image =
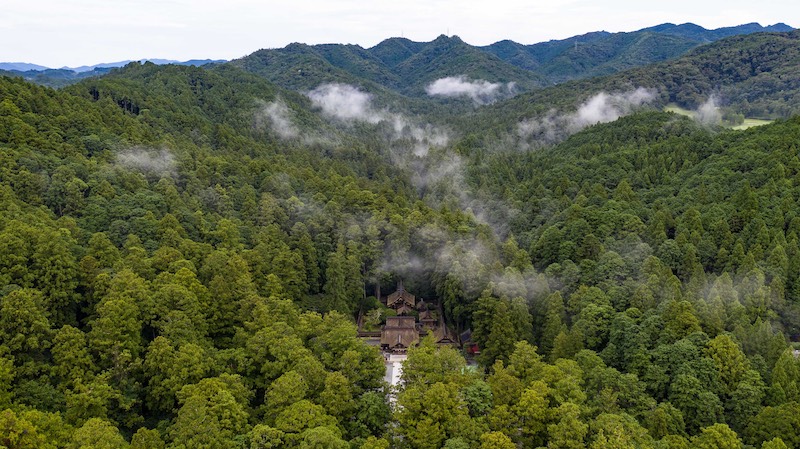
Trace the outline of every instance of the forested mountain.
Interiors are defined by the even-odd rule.
[[[357,45],[328,44],[310,45],[294,43],[280,49],[263,49],[232,62],[237,66],[261,75],[287,89],[310,90],[323,83],[339,82],[358,85],[378,93],[378,86],[406,95],[424,96],[426,86],[438,79],[458,76],[495,83],[515,83],[514,93],[573,79],[605,75],[677,57],[697,46],[727,37],[762,32],[788,32],[794,29],[782,23],[764,27],[756,23],[710,30],[690,23],[678,25],[667,23],[628,33],[594,32],[565,39],[526,45],[507,40],[481,47],[470,46],[456,37],[441,36],[430,42],[416,42],[403,38],[390,38],[367,50]],[[0,75],[20,76],[35,83],[54,87],[62,87],[87,77],[101,76],[113,68],[121,67],[131,61],[123,61],[89,66],[54,69],[27,63],[0,63]],[[145,61],[156,63],[200,66],[213,63],[225,63],[220,60],[191,60],[183,62],[159,59]]]
[[[462,76],[468,79],[494,83],[515,83],[519,89],[525,90],[542,85],[542,77],[532,72],[515,67],[486,52],[465,43],[457,37],[442,36],[428,43],[417,43],[402,39],[390,39],[371,49],[364,49],[356,45],[316,45],[292,44],[282,49],[270,49],[260,50],[239,60],[234,60],[231,64],[262,76],[287,89],[310,90],[324,83],[344,83],[361,86],[376,93],[386,90],[414,97],[426,97],[425,88],[435,81],[444,78]]]
[[[492,83],[515,83],[518,92],[572,79],[612,74],[627,69],[675,58],[700,45],[730,36],[769,31],[792,31],[791,27],[781,24],[765,27],[753,24],[710,30],[691,24],[663,24],[658,26],[630,33],[595,32],[562,40],[526,45],[510,41],[501,41],[485,47],[475,47],[467,44],[457,37],[441,36],[430,42],[415,42],[402,38],[390,38],[369,49],[354,45],[329,44],[317,45],[292,44],[282,49],[263,49],[233,62],[237,66],[261,75],[283,87],[298,90],[310,90],[322,83],[338,82],[360,85],[373,91],[375,87],[366,81],[406,95],[425,96],[425,88],[438,79],[461,76],[474,80],[482,80]]]
[[[764,27],[756,23],[710,30],[690,23],[677,25],[667,23],[633,32],[610,33],[606,32],[596,32],[564,39],[529,45],[523,45],[508,41],[503,41],[481,48],[516,66],[530,70],[545,76],[552,82],[561,82],[572,79],[612,74],[629,68],[638,67],[674,58],[682,55],[692,48],[727,37],[762,32],[788,32],[794,29],[783,23]]]
[[[730,27],[725,27],[709,30],[697,25],[690,23],[686,23],[678,25],[666,23],[656,26],[647,28],[640,30],[645,32],[650,31],[659,33],[679,36],[698,41],[710,42],[736,35],[743,35],[761,32],[786,32],[793,31],[793,28],[783,23],[766,26],[762,26],[757,23],[751,23]]]
[[[37,84],[58,88],[73,84],[85,78],[102,76],[114,69],[128,64],[133,61],[120,61],[120,62],[96,64],[91,66],[65,67],[54,69],[33,64],[19,63],[0,63],[0,76],[20,77]],[[181,61],[158,59],[139,61],[142,62],[150,62],[161,65],[170,64],[193,66],[201,66],[214,63],[223,63],[223,60],[195,60]]]
[[[57,88],[75,83],[84,78],[101,76],[111,71],[111,68],[97,68],[89,71],[77,72],[71,70],[61,69],[25,70],[4,70],[0,69],[0,75],[11,77],[21,77],[30,82],[46,86]]]
[[[799,112],[797,97],[800,92],[798,65],[800,61],[798,51],[799,31],[788,33],[762,33],[746,36],[734,36],[695,49],[681,58],[630,70],[610,76],[571,81],[546,89],[535,90],[495,104],[483,107],[470,116],[463,116],[461,127],[474,130],[474,138],[492,143],[492,139],[515,133],[520,123],[528,121],[546,121],[573,111],[601,94],[623,94],[632,92],[637,88],[647,89],[652,95],[649,104],[657,108],[672,103],[694,110],[711,103],[722,108],[723,112],[741,114],[748,117],[779,118],[789,117]]]
[[[242,448],[419,449],[800,447],[800,363],[790,345],[800,334],[799,120],[793,99],[798,32],[735,36],[696,49],[680,59],[590,80],[571,81],[475,108],[486,97],[441,100],[413,90],[459,74],[447,87],[507,85],[514,71],[451,37],[426,46],[396,38],[374,48],[298,45],[290,51],[268,51],[231,63],[206,68],[136,63],[58,90],[0,77],[0,446],[11,448]],[[473,343],[478,355],[436,344],[431,335],[409,350],[399,387],[387,387],[382,352],[357,336],[358,317],[380,324],[391,312],[379,298],[398,281],[428,303],[441,305],[442,321]],[[660,112],[666,102],[696,108],[716,92],[726,107],[782,117],[771,124],[741,131],[720,127],[717,121]],[[445,73],[452,63],[472,72]],[[308,75],[289,76],[298,67],[308,67]],[[507,54],[523,50],[508,42]]]

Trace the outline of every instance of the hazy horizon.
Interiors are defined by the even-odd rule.
[[[440,35],[457,36],[471,45],[484,46],[507,38],[525,45],[561,39],[596,31],[628,32],[664,23],[694,23],[709,30],[755,22],[767,26],[782,22],[794,27],[800,25],[800,4],[779,0],[758,3],[716,0],[700,4],[683,0],[660,4],[616,0],[600,4],[583,0],[548,1],[498,0],[490,5],[476,0],[455,2],[446,0],[395,2],[380,0],[367,4],[350,0],[341,0],[335,3],[299,0],[290,4],[268,4],[255,0],[232,0],[223,4],[206,0],[141,0],[59,2],[55,0],[7,0],[0,22],[0,39],[15,43],[0,50],[0,61],[30,63],[53,68],[88,66],[127,60],[160,59],[184,61],[194,59],[236,59],[263,48],[280,48],[296,41],[312,45],[327,43],[356,44],[367,49],[390,37],[404,37],[416,41],[430,41]]]

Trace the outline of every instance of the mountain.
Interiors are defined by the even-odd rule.
[[[85,78],[102,76],[110,72],[113,68],[102,68],[98,67],[91,70],[79,72],[65,69],[51,69],[22,71],[10,70],[0,70],[0,74],[4,76],[15,77],[20,77],[28,81],[42,85],[56,88],[66,86]]]
[[[800,85],[796,81],[800,76],[800,30],[787,33],[760,33],[734,36],[694,48],[682,57],[642,67],[638,67],[602,77],[578,79],[543,89],[534,90],[480,109],[470,116],[463,116],[459,120],[467,120],[466,128],[475,130],[476,135],[487,133],[500,135],[509,131],[509,124],[536,117],[545,117],[553,111],[573,111],[597,94],[629,92],[639,87],[649,89],[655,93],[654,105],[660,107],[673,102],[692,111],[712,99],[725,111],[753,118],[784,118],[800,113]]]
[[[792,27],[781,23],[764,27],[756,23],[709,30],[694,24],[689,23],[678,25],[668,23],[631,32],[612,33],[604,32],[595,32],[569,38],[530,45],[524,45],[509,41],[503,41],[481,48],[516,66],[542,74],[552,82],[561,82],[572,79],[611,74],[623,70],[669,59],[682,55],[692,48],[730,36],[763,32],[784,32],[793,31]]]
[[[305,44],[293,43],[281,49],[262,49],[242,58],[230,62],[229,64],[261,76],[282,87],[294,90],[310,90],[324,83],[338,82],[359,85],[365,81],[359,77],[333,65],[311,46]]]
[[[68,67],[63,67],[59,69],[54,69],[33,64],[21,63],[0,63],[0,75],[14,77],[21,77],[28,81],[51,87],[64,87],[85,78],[101,76],[109,73],[112,69],[122,67],[133,61],[120,61],[111,63],[103,63],[90,66]],[[162,59],[142,60],[160,65],[169,64],[196,66],[224,63],[224,60],[212,60],[208,59],[200,60],[179,61]]]
[[[393,68],[420,51],[427,45],[423,42],[415,42],[405,38],[390,38],[381,42],[368,50],[371,54],[379,59],[386,65]]]
[[[599,32],[593,32],[578,36],[574,36],[563,40],[553,40],[546,42],[530,45],[524,45],[508,40],[500,41],[494,44],[488,46],[482,47],[483,50],[493,54],[508,62],[519,61],[513,65],[521,64],[520,67],[532,70],[538,70],[540,66],[549,62],[560,55],[565,51],[573,47],[578,43],[585,45],[600,40],[611,35],[611,33],[601,31]]]
[[[567,80],[612,74],[629,68],[642,66],[676,57],[697,46],[698,43],[681,37],[654,33],[615,33],[583,44],[580,40],[574,41],[574,47],[568,47],[537,69],[554,82],[562,82]]]
[[[0,70],[11,71],[18,71],[22,72],[34,70],[34,71],[47,70],[50,68],[40,65],[27,63],[17,62],[2,62],[0,65]]]
[[[800,443],[800,365],[791,341],[800,339],[800,117],[798,109],[800,31],[732,36],[696,48],[676,59],[532,90],[478,109],[414,92],[456,67],[467,78],[504,80],[519,73],[495,56],[448,37],[420,45],[397,39],[373,49],[347,46],[296,46],[229,63],[199,67],[134,62],[56,90],[14,77],[0,77],[0,429],[1,447],[365,449],[664,448],[786,448]],[[658,109],[669,101],[694,108],[716,93],[728,108],[760,107],[787,118],[741,132]],[[343,115],[336,121],[298,89],[330,79],[349,80],[374,96],[347,90],[326,104]],[[384,298],[393,287],[415,310],[399,320]],[[401,383],[386,385],[387,363],[404,358]],[[376,333],[407,319],[396,340],[376,341]],[[397,100],[427,113],[398,112],[377,101]],[[506,41],[495,50],[521,59],[523,48]],[[547,61],[560,61],[568,48],[553,44]],[[631,106],[652,95],[652,108]],[[283,88],[266,76],[297,87]]]
[[[285,88],[296,90],[310,90],[326,83],[342,83],[354,85],[382,96],[388,91],[413,98],[427,98],[425,88],[436,80],[449,77],[462,77],[466,80],[502,84],[512,83],[518,90],[525,90],[541,86],[544,82],[541,76],[507,63],[495,56],[465,43],[457,37],[440,36],[432,42],[422,43],[396,38],[387,40],[369,49],[354,45],[325,44],[319,45],[292,44],[282,49],[263,49],[229,64],[260,75]]]
[[[574,79],[606,75],[675,58],[698,46],[729,36],[762,32],[792,30],[788,25],[780,24],[765,27],[755,24],[709,30],[693,24],[664,24],[629,33],[594,32],[566,39],[526,45],[507,40],[483,47],[470,46],[457,37],[441,36],[430,42],[416,42],[403,38],[389,38],[369,49],[354,45],[327,44],[319,45],[291,44],[281,49],[263,49],[230,63],[268,79],[283,87],[296,90],[310,90],[324,83],[343,83],[355,85],[378,93],[377,85],[399,94],[419,98],[426,97],[426,87],[436,80],[461,76],[467,81],[483,81],[505,85],[512,82],[517,93]]]
[[[640,32],[656,32],[662,34],[666,34],[679,36],[698,41],[710,42],[735,35],[746,34],[750,34],[758,32],[789,32],[795,29],[783,23],[779,23],[767,26],[762,26],[757,23],[752,23],[709,30],[692,23],[688,23],[677,25],[670,23],[666,23],[656,26],[642,29]]]
[[[363,48],[357,45],[328,44],[310,45],[295,43],[279,49],[262,49],[230,63],[236,66],[257,74],[285,88],[306,92],[325,83],[343,83],[357,86],[386,98],[397,95],[418,98],[427,98],[426,87],[436,80],[457,77],[465,82],[484,82],[515,87],[504,92],[504,96],[574,79],[606,75],[675,58],[698,46],[730,36],[763,32],[791,32],[791,27],[782,23],[764,27],[756,23],[709,30],[691,23],[678,25],[667,23],[627,33],[592,32],[564,39],[526,45],[507,40],[481,47],[470,46],[457,37],[441,36],[430,42],[416,42],[403,38],[389,38],[371,48]],[[62,86],[82,77],[101,75],[103,69],[125,66],[130,60],[61,69],[85,75],[70,77],[68,73],[32,73],[31,69],[42,72],[48,68],[20,63],[1,63],[0,70],[11,71],[32,81],[53,86]],[[225,63],[219,60],[194,60],[181,62],[172,60],[154,59],[148,61],[159,64],[199,65]],[[467,95],[460,98],[440,97],[440,101],[462,109],[472,101]]]
[[[143,59],[139,62],[150,62],[159,65],[171,64],[182,65],[200,66],[213,63],[220,63],[227,62],[224,60],[199,59],[184,61],[161,59]],[[126,60],[109,63],[101,63],[90,66],[68,67],[62,67],[61,70],[68,70],[80,73],[97,69],[101,69],[122,67],[133,61],[131,60]]]
[[[415,53],[395,66],[394,70],[404,82],[405,91],[411,94],[424,95],[424,90],[427,85],[438,79],[457,76],[463,76],[472,80],[483,80],[493,83],[515,83],[522,90],[526,90],[543,85],[544,81],[542,77],[536,73],[521,69],[505,62],[496,56],[482,51],[478,48],[467,44],[456,36],[450,37],[442,36],[427,44]]]

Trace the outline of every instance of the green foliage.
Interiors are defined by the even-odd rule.
[[[454,100],[424,100],[419,86],[451,73],[509,83],[521,72],[451,37],[424,44],[399,39],[370,48],[323,46],[264,51],[230,65],[202,68],[135,64],[58,91],[0,77],[0,406],[6,447],[208,447],[319,448],[636,447],[729,447],[775,445],[797,446],[800,366],[785,337],[800,334],[800,220],[797,216],[800,120],[791,118],[744,132],[707,127],[675,114],[645,111],[586,129],[556,144],[525,151],[505,145],[521,120],[539,117],[552,107],[570,111],[601,89],[616,93],[631,86],[659,87],[657,101],[696,106],[712,85],[743,110],[778,116],[791,115],[797,32],[735,38],[697,49],[682,59],[598,80],[566,83],[459,116],[473,106]],[[402,139],[389,123],[334,123],[311,108],[308,99],[239,69],[238,65],[306,91],[322,81],[352,82],[376,91],[375,106],[436,113],[427,118],[451,131],[452,145],[431,145],[424,157],[412,138],[426,117],[408,118]],[[386,389],[381,352],[358,337],[358,322],[380,328],[379,305],[386,288],[400,279],[444,325],[408,351],[400,386]],[[644,58],[660,58],[647,39],[610,41],[596,35],[596,49],[630,48]],[[268,107],[281,101],[297,135],[286,139],[273,129]],[[481,354],[474,358],[434,341],[468,331]],[[554,45],[536,50],[566,71],[581,56]],[[523,64],[524,49],[506,44],[505,55]],[[616,70],[635,60],[619,60],[590,70]],[[540,79],[527,73],[528,88]]]

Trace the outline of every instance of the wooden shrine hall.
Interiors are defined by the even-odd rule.
[[[431,331],[437,344],[446,345],[458,345],[457,337],[446,327],[440,306],[431,311],[430,304],[421,299],[418,301],[414,295],[406,291],[401,280],[398,284],[397,290],[386,297],[386,306],[394,310],[398,316],[387,317],[386,322],[381,331],[380,344],[382,349],[390,353],[403,354],[412,346],[416,344]]]

